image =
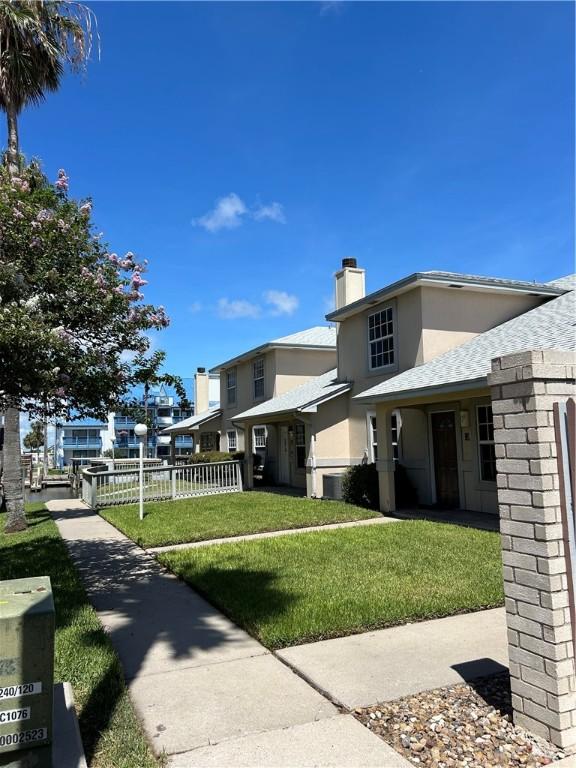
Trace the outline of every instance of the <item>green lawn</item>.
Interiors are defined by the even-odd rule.
[[[372,518],[380,516],[378,512],[335,501],[323,501],[265,492],[248,492],[215,495],[161,502],[145,502],[145,520],[139,521],[137,505],[116,506],[102,509],[100,514],[142,547],[151,547],[246,534]]]
[[[426,521],[411,521],[374,526],[302,534],[257,541],[224,544],[165,553],[159,556],[159,560],[196,589],[269,648],[273,649],[423,619],[443,616],[503,604],[499,534]]]
[[[93,768],[158,768],[158,763],[152,755],[135,714],[124,683],[121,665],[94,611],[88,602],[82,585],[55,524],[41,504],[31,504],[26,506],[29,527],[26,531],[8,536],[0,533],[0,579],[11,579],[42,575],[50,575],[55,600],[56,622],[55,677],[57,681],[69,681],[72,685],[88,764]],[[0,531],[4,526],[4,515],[0,515]]]

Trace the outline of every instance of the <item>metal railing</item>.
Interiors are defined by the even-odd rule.
[[[144,500],[155,501],[243,491],[240,462],[234,461],[213,463],[172,466],[149,467],[144,469]],[[82,499],[93,508],[122,504],[136,503],[139,498],[139,469],[124,468],[111,471],[99,471],[95,468],[87,468],[82,471]]]

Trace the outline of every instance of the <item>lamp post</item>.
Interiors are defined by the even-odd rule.
[[[135,435],[139,438],[139,517],[142,521],[144,516],[143,497],[143,486],[144,476],[143,471],[144,445],[147,433],[147,425],[142,423],[135,425],[134,430]]]

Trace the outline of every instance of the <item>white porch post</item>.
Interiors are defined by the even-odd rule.
[[[385,512],[392,512],[396,511],[394,476],[395,466],[393,454],[391,417],[394,409],[386,404],[378,404],[376,411],[377,431],[378,459],[376,465],[378,471],[380,504],[380,511]]]
[[[252,489],[254,483],[253,478],[254,474],[253,457],[253,436],[252,425],[246,423],[244,430],[245,460],[244,458],[244,489],[247,490]]]

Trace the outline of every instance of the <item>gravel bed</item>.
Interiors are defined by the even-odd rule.
[[[421,693],[391,702],[387,702],[367,708],[358,708],[353,712],[356,718],[414,764],[434,768],[493,768],[497,766],[535,768],[565,757],[564,753],[545,740],[511,723],[511,700],[508,672],[476,680],[469,684],[464,683]]]

